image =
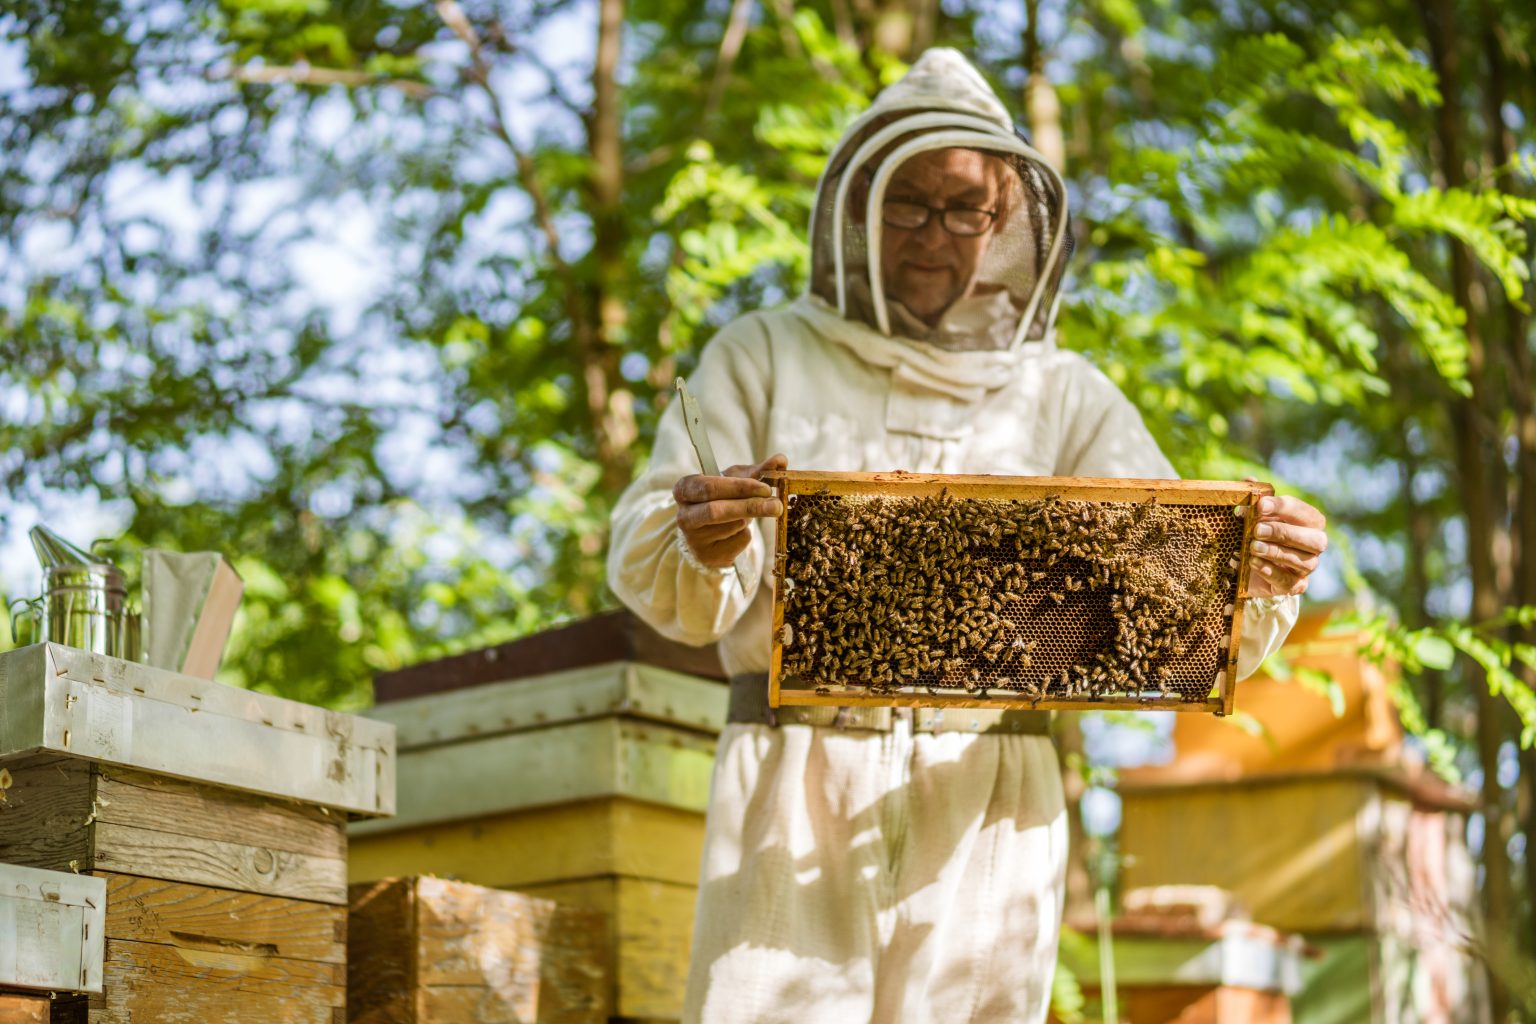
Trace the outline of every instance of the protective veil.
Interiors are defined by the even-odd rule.
[[[1109,379],[1078,354],[1055,347],[1052,327],[1067,253],[1066,198],[1059,177],[1015,134],[997,97],[957,52],[931,49],[848,130],[823,176],[814,215],[812,280],[807,294],[785,308],[747,314],[726,326],[706,345],[691,381],[722,465],[749,464],[781,451],[796,469],[1159,478],[1176,476],[1132,406]],[[1061,911],[1066,836],[1056,753],[1042,736],[849,731],[800,725],[731,724],[721,733],[711,794],[684,1019],[712,1024],[847,1024],[858,1021],[1042,1021],[1045,1015]],[[772,597],[763,575],[773,556],[772,522],[758,521],[744,555],[747,576],[698,564],[677,531],[673,485],[699,468],[675,402],[662,417],[649,466],[621,498],[612,520],[608,581],[619,598],[664,635],[695,645],[717,642],[728,672],[750,674],[768,670]],[[977,149],[1006,159],[1010,209],[962,297],[929,325],[884,288],[877,263],[883,191],[909,158],[947,147]],[[1237,675],[1246,676],[1283,641],[1298,613],[1298,598],[1248,601]]]
[[[1047,340],[1055,316],[1060,283],[1071,247],[1066,190],[1059,175],[1012,126],[1007,114],[975,69],[951,49],[930,50],[901,81],[886,90],[848,130],[830,158],[819,187],[812,222],[812,294],[848,318],[858,320],[885,335],[926,342],[948,349],[1015,349],[1026,340]],[[905,162],[926,153],[951,148],[975,149],[996,158],[1005,166],[1000,207],[1009,212],[1003,225],[993,233],[968,291],[931,327],[907,309],[899,295],[886,294],[878,262],[869,255],[880,252],[881,208],[893,177]]]

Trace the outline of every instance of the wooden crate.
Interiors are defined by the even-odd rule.
[[[51,1001],[48,996],[29,993],[0,991],[0,1024],[50,1024]]]
[[[351,887],[348,975],[348,1020],[362,1024],[536,1024],[595,1024],[608,1018],[601,914],[520,894],[435,878],[390,878]]]
[[[1273,488],[1259,483],[787,471],[766,474],[784,505],[777,532],[769,703],[778,705],[973,707],[1052,710],[1137,709],[1231,713],[1250,560],[1245,555],[1256,520],[1252,506]],[[888,506],[878,520],[849,527],[838,563],[815,567],[815,559],[828,557],[825,543],[795,542],[808,508],[871,508],[874,500],[940,502],[910,522]],[[838,586],[830,607],[803,613],[798,604],[819,591],[806,581],[815,572]],[[969,510],[987,520],[951,536],[936,528]],[[900,554],[944,536],[928,562],[906,564]],[[1045,516],[1061,520],[1031,539],[1012,541],[1010,531],[1043,522]],[[892,573],[910,567],[899,596],[878,593]],[[865,638],[848,668],[840,667],[847,635]],[[987,637],[974,647],[964,615],[976,616]],[[1111,545],[1102,542],[1108,523],[1126,534]],[[1187,581],[1190,589],[1175,601],[1170,581]],[[859,553],[879,550],[863,572]],[[1097,516],[1097,526],[1081,526],[1077,517]]]
[[[47,991],[88,992],[101,990],[104,943],[103,922],[106,902],[105,885],[100,879],[0,862],[0,989],[9,987]],[[7,802],[0,802],[0,831],[8,825]]]
[[[389,876],[430,873],[517,891],[603,912],[604,957],[612,1012],[624,1019],[675,1019],[680,1015],[715,738],[723,723],[727,693],[720,684],[637,662],[617,662],[381,704],[367,713],[397,725],[401,757],[398,817],[351,825],[351,877],[355,883]]]
[[[0,832],[0,861],[94,875],[106,884],[105,946],[101,993],[56,1001],[54,1021],[126,1024],[148,1020],[259,1021],[335,1024],[345,1010],[346,821],[351,815],[380,813],[393,806],[393,732],[378,723],[49,644],[0,655],[0,762],[11,776]]]

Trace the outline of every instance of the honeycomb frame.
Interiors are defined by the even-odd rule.
[[[1133,709],[1231,714],[1250,561],[1245,555],[1253,538],[1255,503],[1274,489],[1266,483],[1246,482],[786,471],[764,474],[784,507],[776,523],[769,703],[775,705],[1062,710]],[[1030,522],[1029,516],[1082,517],[1085,531],[1154,519],[1178,535],[1206,538],[1184,544],[1205,560],[1205,571],[1173,575],[1176,559],[1166,550],[1149,554],[1102,556],[1106,546],[1032,552],[1021,538],[1014,559],[984,553],[958,563],[922,560],[923,583],[932,583],[926,600],[933,605],[952,575],[979,564],[1019,580],[1042,578],[1033,596],[985,588],[988,578],[970,590],[987,596],[972,621],[987,619],[1016,647],[1012,677],[981,660],[998,647],[949,658],[920,654],[922,673],[903,660],[908,678],[895,678],[887,667],[880,678],[836,683],[795,667],[828,644],[831,629],[843,637],[836,618],[805,627],[804,588],[797,598],[790,566],[805,575],[810,554],[790,548],[802,535],[800,499],[811,512],[855,521],[846,509],[863,509],[894,523],[900,515],[941,513],[979,530],[990,512],[996,522]],[[1128,630],[1124,602],[1135,590],[1121,586],[1131,569],[1205,591],[1172,607],[1197,609],[1175,625],[1159,624],[1166,652],[1121,658],[1125,640],[1116,641],[1115,630]],[[886,628],[865,618],[857,628],[888,652],[902,650],[914,627]],[[910,620],[921,597],[902,600],[891,591],[868,599],[895,602],[879,619]],[[1040,610],[1040,630],[1031,631],[1028,613],[1001,611],[1003,599]],[[1054,613],[1059,635],[1074,630],[1085,638],[1076,645],[1049,635]],[[802,622],[801,641],[809,629],[821,630],[798,652],[792,619]],[[853,571],[860,549],[838,549]],[[901,517],[909,543],[917,524]],[[1058,537],[1063,531],[1053,525],[1038,536]],[[940,606],[928,619],[941,622],[946,611]],[[949,637],[951,629],[935,625],[936,636]],[[1145,674],[1158,656],[1155,680]],[[1058,677],[1053,666],[1072,665]]]

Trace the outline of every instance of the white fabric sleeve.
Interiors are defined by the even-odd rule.
[[[765,545],[761,527],[752,528],[750,545],[738,560],[748,567],[747,577],[739,587],[735,567],[713,568],[702,565],[683,542],[675,521],[677,508],[671,491],[680,478],[701,472],[682,414],[681,403],[673,400],[661,418],[649,465],[622,495],[613,513],[607,568],[609,585],[619,599],[659,633],[682,643],[701,646],[717,641],[736,623],[755,595],[764,571]],[[699,404],[722,471],[733,465],[754,463],[769,454],[758,450],[765,431],[772,368],[766,334],[757,317],[749,315],[726,326],[707,344],[688,386]]]
[[[1178,476],[1146,427],[1138,411],[1106,376],[1083,360],[1076,360],[1065,379],[1062,440],[1056,473],[1069,476],[1171,479]],[[1236,678],[1250,677],[1267,657],[1280,648],[1298,618],[1301,600],[1299,596],[1252,598],[1245,602]]]

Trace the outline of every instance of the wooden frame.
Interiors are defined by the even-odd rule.
[[[1210,712],[1220,716],[1232,713],[1244,606],[1248,596],[1250,559],[1241,556],[1226,663],[1219,675],[1219,693],[1199,702],[1161,695],[1131,695],[1080,699],[1064,698],[1033,700],[1024,696],[998,696],[920,691],[873,694],[848,688],[827,693],[782,685],[783,633],[785,606],[782,566],[786,557],[788,498],[801,494],[925,497],[946,493],[955,499],[1036,500],[1055,497],[1068,500],[1144,504],[1229,506],[1245,519],[1240,550],[1246,552],[1252,540],[1256,517],[1250,512],[1258,500],[1275,492],[1269,484],[1254,482],[917,474],[901,472],[877,473],[834,473],[810,471],[777,471],[764,474],[763,480],[773,486],[786,511],[777,520],[769,706],[801,705],[882,707],[979,708],[1027,710],[1156,710]]]

